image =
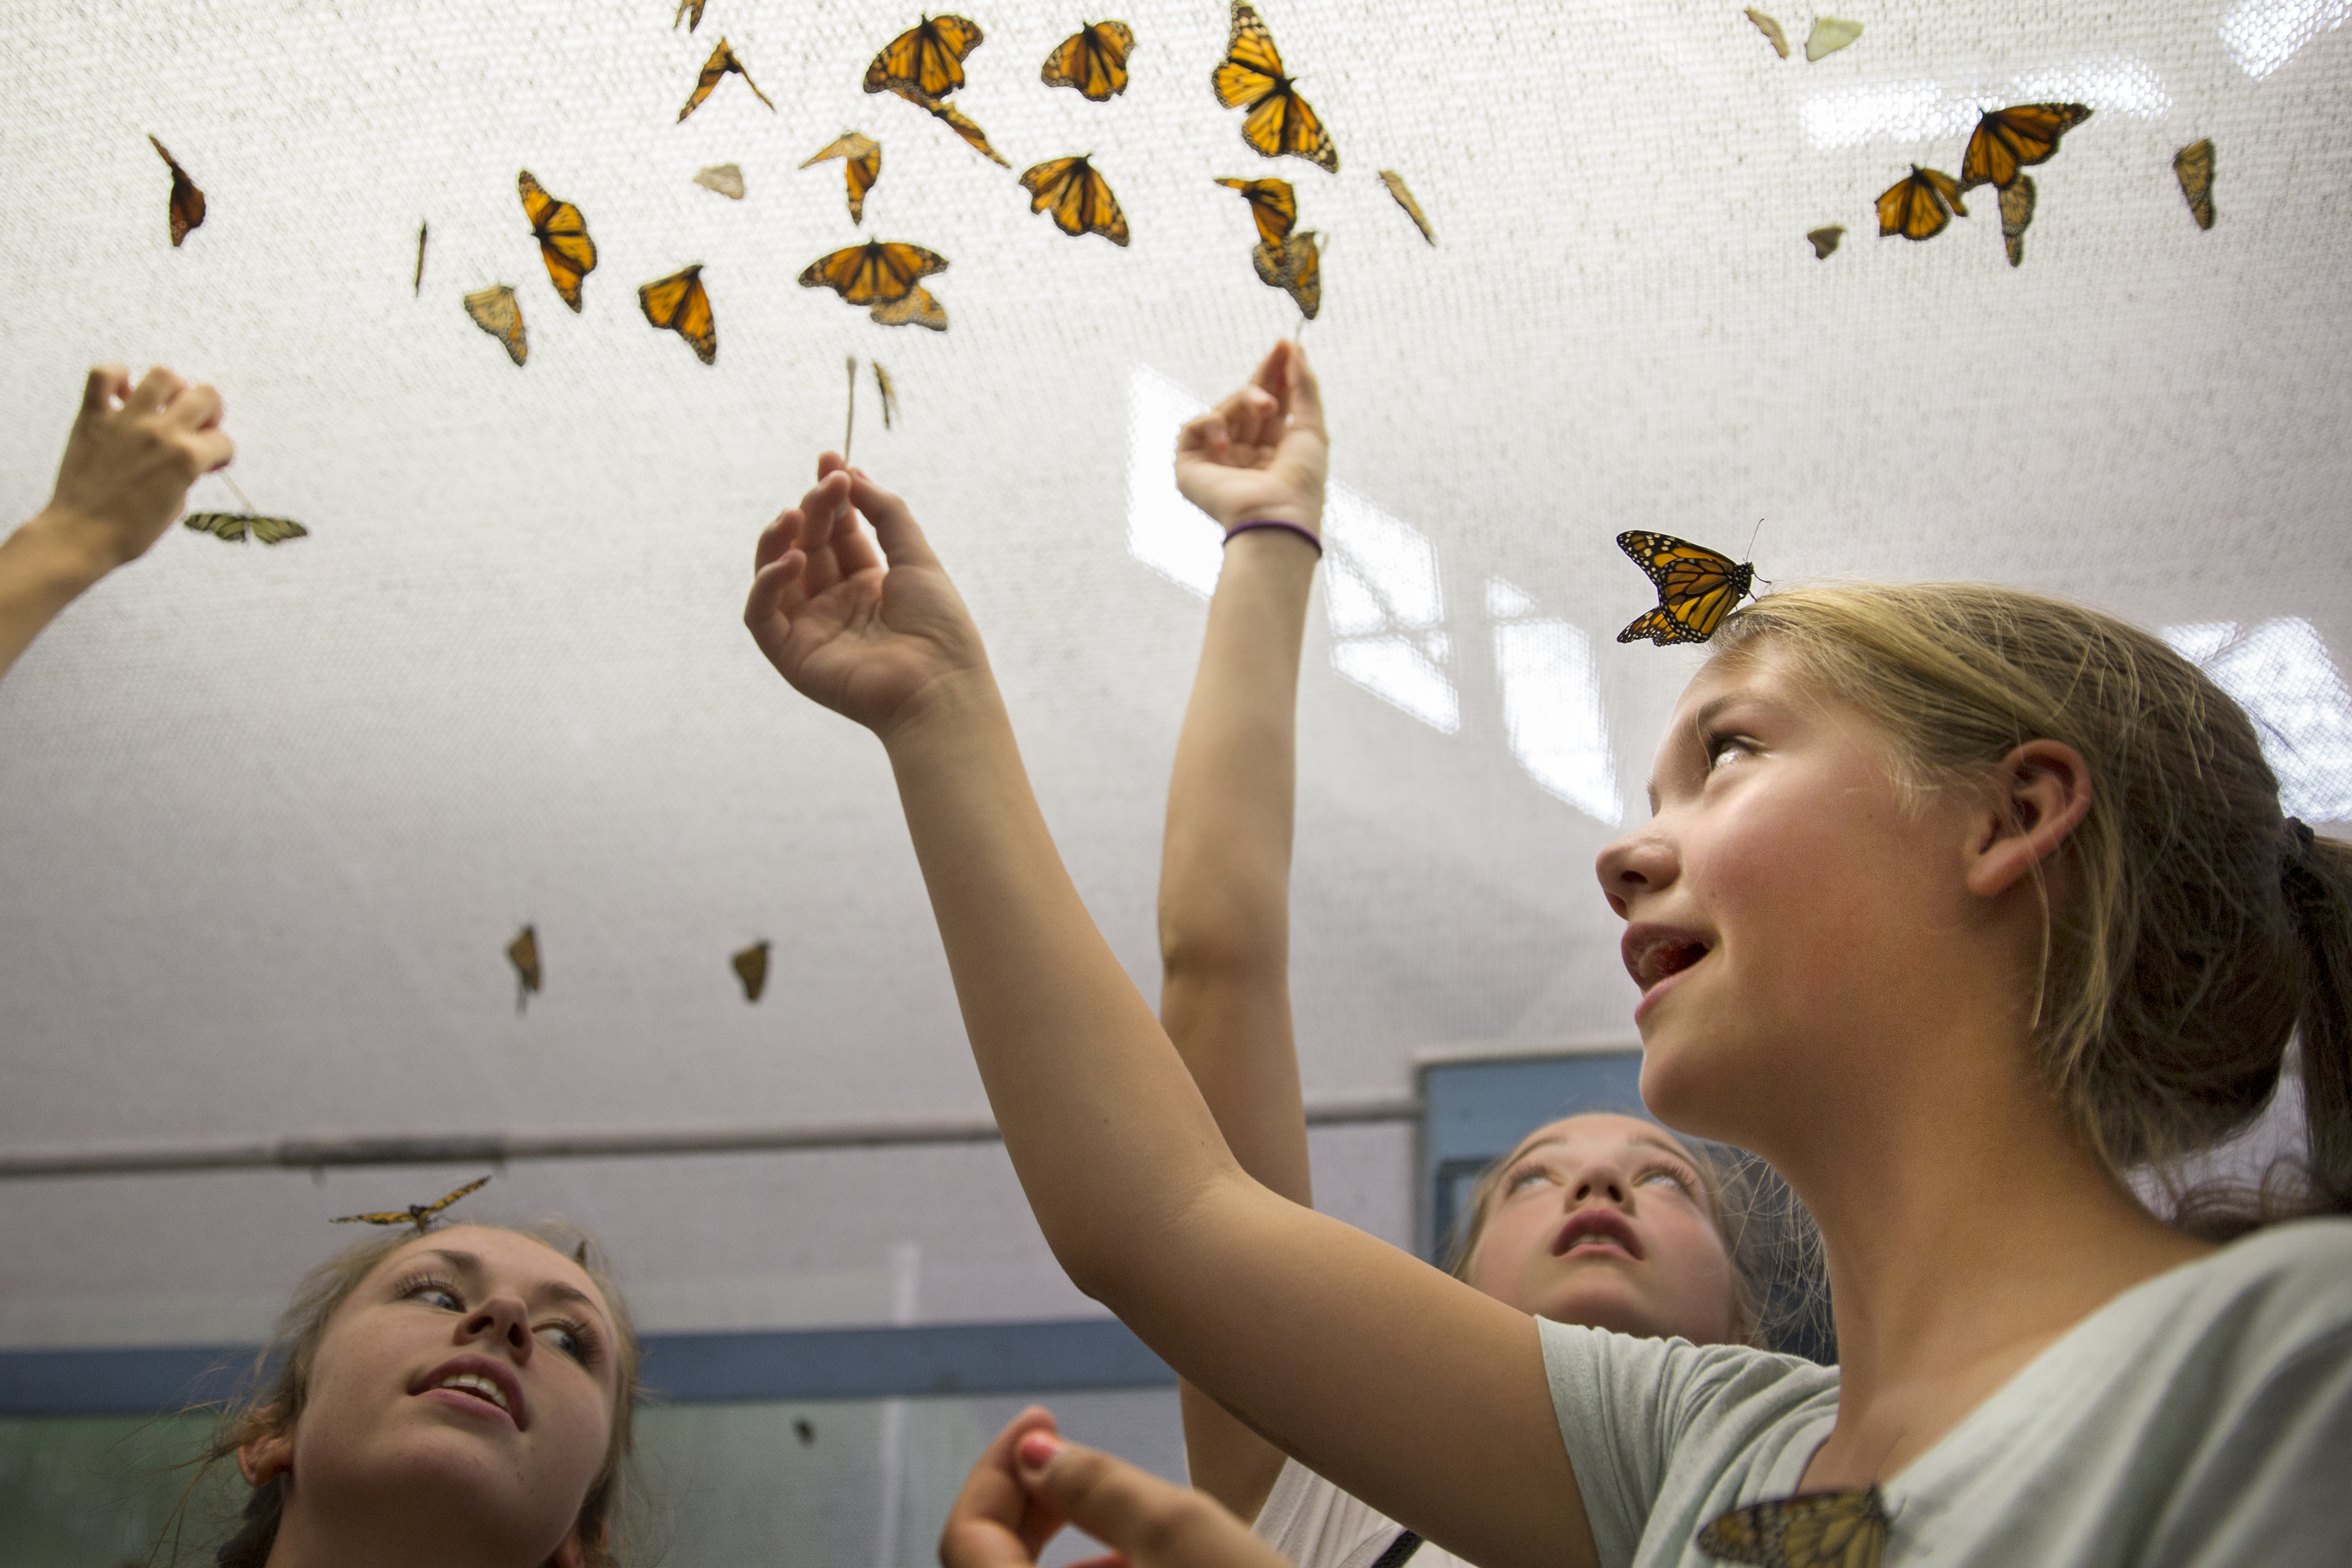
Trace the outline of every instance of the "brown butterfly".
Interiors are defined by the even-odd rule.
[[[876,361],[870,364],[874,373],[886,429],[893,427],[896,410],[895,386],[886,369]]]
[[[2010,265],[2014,267],[2021,265],[2024,234],[2032,220],[2037,199],[2035,183],[2032,177],[2021,173],[2008,185],[1999,189],[1999,205],[2002,235]]]
[[[730,962],[743,987],[747,1001],[754,1003],[760,1000],[767,979],[770,943],[765,940],[761,940],[732,955]]]
[[[412,296],[421,296],[421,282],[425,268],[426,244],[429,228],[429,223],[421,220],[417,246],[417,254]]]
[[[2215,222],[2216,213],[2211,194],[2214,168],[2214,144],[2209,137],[2179,149],[2173,160],[2173,167],[2185,199],[2199,228],[2210,230]]]
[[[151,133],[148,139],[172,172],[172,186],[168,204],[168,220],[172,244],[175,248],[182,245],[188,233],[204,223],[206,207],[205,196],[159,141]]]
[[[1814,246],[1817,260],[1824,260],[1838,248],[1846,228],[1841,225],[1830,225],[1808,232],[1805,237]]]
[[[714,364],[718,347],[713,317],[709,297],[699,279],[701,264],[695,264],[679,272],[642,286],[638,291],[642,310],[650,323],[659,329],[674,329],[689,344],[705,365]]]
[[[1269,32],[1252,6],[1240,0],[1233,0],[1227,55],[1213,70],[1213,87],[1223,107],[1247,109],[1241,133],[1249,145],[1267,158],[1288,154],[1301,157],[1335,174],[1339,159],[1328,133],[1306,100],[1295,92]]]
[[[888,89],[891,92],[923,109],[944,122],[970,145],[1000,166],[1010,169],[1009,162],[994,150],[982,129],[954,107],[906,86],[894,84]]]
[[[1746,16],[1764,36],[1780,58],[1789,58],[1790,48],[1785,33],[1776,19],[1754,8],[1745,10]]]
[[[1051,160],[1034,166],[1020,176],[1020,183],[1033,194],[1032,212],[1047,212],[1061,231],[1075,236],[1093,232],[1123,247],[1129,244],[1129,230],[1121,210],[1106,180],[1091,165],[1088,155]]]
[[[799,165],[803,169],[836,157],[845,160],[848,210],[854,224],[861,224],[864,198],[877,180],[881,168],[881,145],[856,131],[847,131]]]
[[[526,925],[507,948],[507,954],[517,973],[518,982],[517,1006],[519,1014],[524,1010],[528,996],[538,992],[541,987],[542,972],[534,925]]]
[[[242,542],[248,535],[267,546],[308,535],[307,528],[289,519],[245,513],[199,512],[187,515],[184,525],[191,529],[209,533],[227,542]]]
[[[2063,134],[2089,118],[2094,110],[2080,103],[2036,103],[1982,112],[1963,155],[1958,188],[1963,192],[1987,183],[2004,188],[2019,176],[2021,169],[2045,162],[2054,155]]]
[[[1277,246],[1291,232],[1297,221],[1297,208],[1294,189],[1288,182],[1278,179],[1249,180],[1219,176],[1217,184],[1238,191],[1248,204],[1263,243]]]
[[[1696,1539],[1698,1549],[1720,1559],[1773,1568],[1879,1568],[1891,1521],[1876,1485],[1863,1490],[1821,1491],[1759,1502],[1727,1512],[1705,1527]]]
[[[775,106],[756,85],[723,36],[699,73],[698,83],[677,118],[681,122],[705,101],[726,73],[739,74],[761,102],[773,110]]]
[[[692,178],[695,183],[733,200],[741,200],[745,194],[745,186],[739,164],[730,163],[701,168]]]
[[[1436,243],[1431,225],[1400,174],[1393,171],[1379,171],[1380,178],[1392,197],[1412,220],[1427,242],[1433,246]]]
[[[1252,262],[1262,283],[1288,291],[1304,317],[1311,321],[1320,310],[1319,253],[1315,231],[1301,231],[1276,244],[1263,241],[1252,249]]]
[[[907,299],[921,278],[948,268],[947,259],[922,247],[909,244],[876,240],[832,252],[810,264],[797,279],[803,287],[832,287],[846,303],[859,306],[898,304]]]
[[[499,284],[465,296],[463,301],[467,312],[481,329],[498,339],[516,365],[523,365],[528,354],[526,333],[515,289]]]
[[[937,331],[947,330],[950,319],[944,306],[925,288],[917,286],[903,298],[895,302],[877,303],[870,308],[869,317],[876,323],[887,326],[915,325]]]
[[[876,55],[864,78],[864,90],[869,93],[905,87],[933,99],[942,99],[965,84],[964,58],[984,40],[982,29],[968,18],[951,15],[926,16]]]
[[[1968,215],[1959,188],[1947,173],[1913,165],[1911,173],[1877,197],[1876,204],[1882,238],[1899,234],[1909,240],[1923,241],[1943,231],[1953,214]]]
[[[365,1223],[381,1226],[413,1225],[419,1235],[427,1231],[431,1218],[461,1198],[487,1185],[492,1176],[485,1176],[449,1193],[430,1204],[411,1206],[402,1210],[369,1212],[334,1218],[331,1223]]]
[[[1071,87],[1091,101],[1105,101],[1125,90],[1129,78],[1126,62],[1134,44],[1131,29],[1121,21],[1081,25],[1080,30],[1048,53],[1040,74],[1045,85]]]
[[[582,309],[581,287],[583,277],[597,266],[597,248],[587,234],[583,219],[577,206],[554,199],[526,169],[518,174],[518,189],[555,290],[576,314]]]
[[[680,22],[685,22],[690,34],[698,29],[706,5],[706,0],[678,0],[677,11],[674,16],[673,26],[674,31]]]

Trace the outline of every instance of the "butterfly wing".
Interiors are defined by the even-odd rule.
[[[730,962],[743,987],[747,1001],[756,1003],[762,994],[767,976],[770,944],[763,939],[732,955]]]
[[[1964,191],[1987,183],[2004,188],[2017,177],[2021,168],[2043,162],[2053,155],[2064,132],[2091,116],[2093,110],[2080,103],[2051,103],[2020,105],[1983,113],[1970,139],[1962,162],[1959,188]]]
[[[2032,177],[2020,173],[2011,183],[1999,190],[1999,204],[2002,234],[2009,261],[2012,267],[2021,265],[2024,234],[2032,220],[2037,199],[2036,186]]]
[[[969,19],[956,16],[928,17],[898,37],[875,57],[864,78],[864,89],[870,93],[900,87],[910,88],[929,98],[940,99],[965,84],[962,59],[984,39],[982,29]]]
[[[640,287],[639,293],[641,307],[649,322],[657,329],[676,330],[688,343],[705,364],[715,363],[717,346],[714,323],[708,296],[699,280],[700,264]]]
[[[678,0],[677,9],[674,16],[673,26],[674,31],[682,20],[686,23],[689,34],[698,29],[706,5],[706,0]]]
[[[2217,214],[2210,195],[2214,169],[2214,144],[2210,139],[2205,139],[2182,148],[2175,155],[2172,167],[2198,227],[2210,230],[2213,225]]]
[[[1285,79],[1282,63],[1270,33],[1253,7],[1240,0],[1233,0],[1227,55],[1213,71],[1213,85],[1221,106],[1228,109],[1256,105],[1281,88]]]
[[[1391,171],[1379,171],[1380,178],[1392,197],[1412,220],[1427,243],[1433,246],[1436,244],[1432,227],[1401,174]]]
[[[212,512],[190,513],[183,521],[188,528],[211,534],[227,542],[241,542],[246,538],[252,517],[247,514]]]
[[[527,170],[518,173],[518,190],[554,288],[575,313],[582,309],[582,279],[597,266],[597,252],[578,207],[551,196]]]
[[[188,233],[204,222],[206,206],[205,195],[159,141],[150,133],[149,141],[169,167],[172,174],[172,187],[168,202],[167,215],[172,245],[176,248],[182,245]]]
[[[896,408],[895,387],[886,369],[877,361],[870,361],[877,385],[878,397],[887,430],[894,425]],[[918,293],[927,293],[918,288]]]
[[[723,38],[699,72],[696,85],[677,118],[681,122],[706,100],[727,71],[732,57]]]
[[[1817,17],[1808,37],[1805,50],[1808,62],[1814,62],[1850,45],[1859,37],[1864,30],[1864,24],[1831,17]]]
[[[1058,227],[1072,236],[1095,232],[1123,247],[1129,243],[1129,232],[1122,212],[1107,182],[1085,156],[1047,161],[1033,167],[1022,175],[1019,183],[1033,193],[1032,211],[1047,211]]]
[[[1127,58],[1133,44],[1133,34],[1124,22],[1109,21],[1087,26],[1055,48],[1045,60],[1040,78],[1047,85],[1074,88],[1091,101],[1105,101],[1124,91],[1128,82]]]
[[[1277,246],[1291,233],[1298,212],[1294,190],[1288,182],[1278,179],[1252,180],[1221,177],[1215,183],[1241,193],[1250,206],[1262,242]]]
[[[1648,637],[1660,645],[1683,642],[1703,642],[1711,637],[1726,615],[1748,592],[1753,583],[1753,567],[1735,562],[1720,553],[1671,536],[1635,529],[1618,536],[1619,546],[1645,571],[1661,595],[1659,607],[1639,617],[1618,634],[1620,643]]]
[[[498,285],[464,296],[463,304],[467,314],[481,329],[498,339],[516,365],[522,365],[528,358],[527,338],[516,292],[509,286]]]
[[[1252,262],[1262,282],[1288,292],[1306,319],[1313,319],[1319,311],[1319,251],[1313,230],[1292,235],[1277,244],[1262,242],[1252,249]]]
[[[333,1218],[331,1223],[365,1223],[382,1226],[413,1224],[415,1219],[407,1211],[376,1211]]]
[[[252,536],[264,545],[275,545],[295,538],[307,537],[309,530],[299,523],[285,518],[254,515],[249,520]]]
[[[1760,1564],[1768,1568],[1879,1568],[1889,1523],[1879,1490],[1874,1486],[1864,1490],[1809,1493],[1748,1505],[1717,1518],[1700,1531],[1696,1542],[1701,1551],[1727,1561]]]
[[[1757,9],[1749,8],[1744,14],[1764,36],[1780,59],[1789,57],[1790,48],[1785,33],[1777,20]]]
[[[956,108],[906,86],[894,84],[889,90],[923,109],[945,123],[970,145],[1001,167],[1010,168],[1010,164],[990,143],[984,131]]]
[[[1246,115],[1241,128],[1244,141],[1265,157],[1297,155],[1332,173],[1338,172],[1339,160],[1335,146],[1325,128],[1306,100],[1286,86],[1279,86]]]
[[[1965,216],[1955,183],[1939,172],[1914,167],[1913,172],[1881,194],[1876,203],[1882,237],[1898,234],[1909,240],[1923,241],[1943,231],[1955,211]]]
[[[507,953],[517,972],[520,988],[527,992],[537,992],[541,988],[542,971],[533,925],[526,925],[508,946]]]
[[[429,1205],[422,1206],[417,1218],[433,1215],[446,1209],[457,1201],[487,1185],[492,1176],[486,1176],[461,1186]]]
[[[1845,231],[1843,225],[1831,225],[1808,232],[1806,237],[1815,249],[1817,260],[1825,260],[1838,246]]]
[[[695,183],[734,200],[741,200],[746,192],[740,166],[734,163],[705,167],[692,177]]]
[[[915,325],[937,331],[945,331],[949,325],[948,314],[944,307],[926,289],[918,285],[898,301],[875,304],[869,311],[870,319],[879,325]],[[886,399],[885,410],[887,428],[891,403]]]

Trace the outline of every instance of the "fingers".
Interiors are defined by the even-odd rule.
[[[1065,1513],[1070,1521],[1140,1568],[1255,1568],[1281,1559],[1206,1495],[1173,1485],[1106,1454],[1034,1432],[1022,1440],[1017,1449],[1023,1482],[1032,1493]]]
[[[761,531],[755,547],[754,575],[795,545],[805,519],[799,508],[787,508]]]
[[[1286,345],[1290,350],[1286,390],[1290,418],[1294,426],[1308,428],[1318,434],[1328,434],[1318,381],[1308,365],[1303,350],[1294,345]]]
[[[1036,1553],[1061,1523],[1059,1516],[1039,1507],[1016,1472],[1013,1447],[1035,1433],[1053,1434],[1055,1420],[1049,1413],[1034,1406],[1025,1408],[992,1440],[968,1477],[950,1511],[940,1540],[940,1556],[946,1568],[1033,1568]]]
[[[217,429],[199,431],[191,440],[191,449],[200,465],[199,473],[215,472],[227,466],[234,457],[235,446],[230,437]]]
[[[938,567],[937,558],[902,498],[877,486],[860,471],[853,470],[849,498],[873,526],[885,559],[893,568],[907,566]]]
[[[153,367],[131,392],[125,402],[126,411],[135,413],[146,413],[166,406],[184,390],[186,384],[178,375],[164,367]]]
[[[756,642],[773,662],[777,658],[791,630],[790,610],[800,603],[799,592],[807,557],[796,549],[786,550],[779,559],[762,567],[757,573],[746,601],[744,619]]]
[[[89,371],[82,398],[81,412],[87,417],[110,413],[115,402],[128,395],[131,388],[126,367],[116,364],[105,364],[94,368]]]
[[[218,423],[224,407],[221,394],[210,384],[200,384],[188,389],[172,401],[166,410],[167,417],[185,429],[193,431],[204,430]]]

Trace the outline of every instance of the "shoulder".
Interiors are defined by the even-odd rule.
[[[2229,1357],[2242,1372],[2256,1375],[2331,1344],[2343,1348],[2352,1333],[2352,1218],[2329,1218],[2297,1221],[2260,1229],[2133,1292],[2149,1297],[2141,1313],[2155,1335]]]
[[[1801,1358],[1739,1345],[1697,1345],[1683,1340],[1640,1338],[1581,1326],[1542,1321],[1539,1325],[1546,1366],[1557,1405],[1565,1398],[1608,1406],[1627,1404],[1663,1414],[1673,1408],[1686,1416],[1707,1406],[1725,1402],[1802,1405],[1836,1390],[1838,1372]]]

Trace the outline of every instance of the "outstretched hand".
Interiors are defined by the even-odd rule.
[[[233,443],[219,428],[224,402],[211,385],[190,386],[171,371],[156,366],[133,388],[124,366],[106,365],[90,371],[45,517],[109,568],[143,555],[182,510],[189,486],[203,474],[226,465],[234,453]]]
[[[1045,1543],[1066,1524],[1075,1524],[1113,1551],[1074,1566],[1082,1568],[1290,1568],[1282,1556],[1207,1495],[1160,1479],[1107,1454],[1063,1441],[1050,1413],[1034,1406],[1024,1411],[992,1441],[960,1493],[940,1540],[942,1568],[1033,1568]]]
[[[971,618],[904,503],[830,452],[819,458],[817,484],[761,532],[755,556],[755,577],[745,609],[745,622],[761,652],[797,691],[887,737],[892,731],[968,677],[986,674],[985,653]],[[875,528],[871,538],[858,526],[861,514]]]
[[[1287,522],[1319,534],[1328,465],[1328,439],[1318,384],[1297,343],[1286,340],[1276,346],[1245,385],[1208,413],[1186,424],[1179,437],[1174,468],[1180,491],[1225,529],[1255,519]]]

